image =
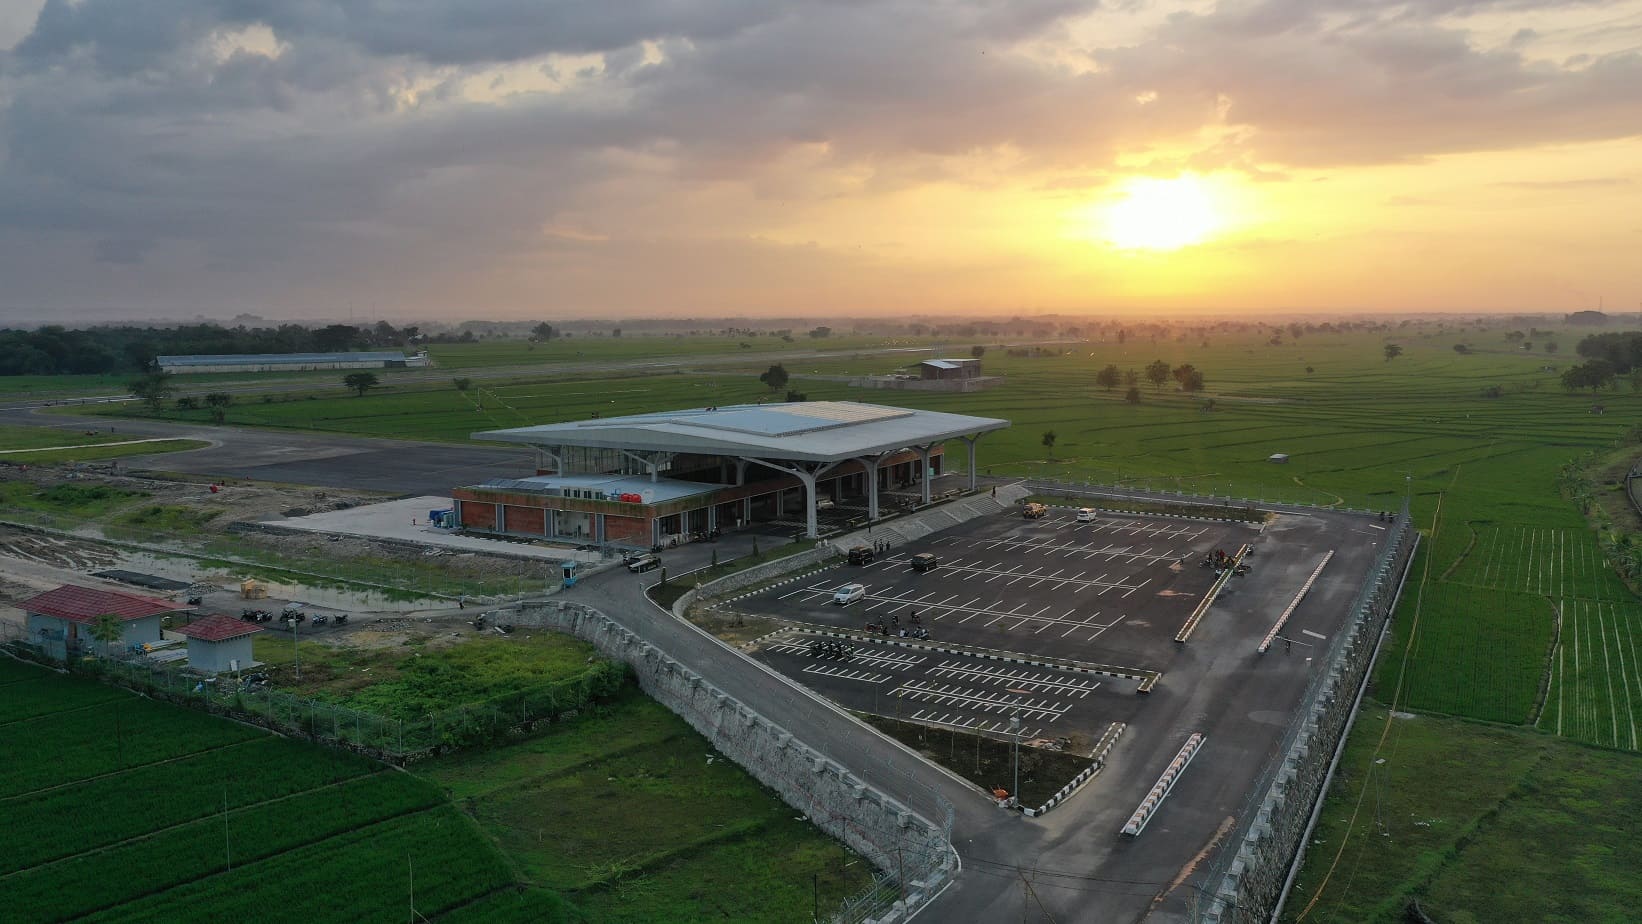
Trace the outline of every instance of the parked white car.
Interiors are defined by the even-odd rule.
[[[833,602],[840,605],[847,605],[864,598],[866,587],[858,583],[850,583],[842,586],[835,591]]]
[[[1079,508],[1076,512],[1076,522],[1083,523],[1095,521],[1097,515],[1095,509],[1084,507],[1086,508]]]

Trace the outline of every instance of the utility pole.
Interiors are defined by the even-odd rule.
[[[299,627],[300,623],[294,614],[289,624],[292,630],[295,673],[295,678],[299,683],[301,679],[300,670],[300,652],[298,642]]]
[[[225,854],[227,869],[230,873],[232,871],[231,850],[231,845],[229,837],[227,788],[225,783],[223,791],[223,813],[225,844]]]

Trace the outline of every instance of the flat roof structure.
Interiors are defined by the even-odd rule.
[[[163,366],[208,366],[238,364],[243,365],[303,364],[357,362],[406,362],[407,358],[402,351],[364,351],[360,352],[289,353],[283,354],[230,354],[164,355],[156,357],[157,363]]]
[[[1007,420],[841,401],[820,401],[759,405],[738,405],[572,422],[474,433],[474,439],[528,444],[536,446],[565,446],[700,453],[822,462],[833,462],[1008,428]]]
[[[845,401],[818,401],[709,407],[477,432],[473,439],[530,445],[551,461],[552,473],[507,484],[495,483],[484,487],[541,491],[594,489],[672,499],[706,491],[691,489],[687,481],[662,479],[680,459],[704,460],[735,470],[734,486],[743,485],[747,465],[757,465],[793,476],[806,491],[808,537],[817,537],[816,480],[858,471],[865,475],[870,520],[878,517],[879,465],[921,463],[907,478],[922,482],[923,503],[929,503],[930,462],[947,440],[963,439],[968,446],[970,487],[975,488],[975,443],[983,434],[1010,426],[1007,420]]]

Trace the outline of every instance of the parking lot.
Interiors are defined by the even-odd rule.
[[[1017,512],[977,519],[883,553],[867,564],[845,565],[719,605],[785,621],[789,628],[753,644],[751,655],[846,708],[999,738],[1009,737],[1009,717],[1020,715],[1022,739],[1070,739],[1072,750],[1086,754],[1120,721],[1125,729],[1073,810],[1080,826],[1107,835],[1086,842],[1087,862],[1112,875],[1167,882],[1212,842],[1226,818],[1236,815],[1294,718],[1304,689],[1323,664],[1323,655],[1348,618],[1387,532],[1372,516],[1325,511],[1280,513],[1255,523],[1102,513],[1094,522],[1078,523],[1071,508],[1052,508],[1042,520],[1025,519]],[[1139,839],[1117,834],[1183,745],[1195,735],[1202,748]],[[1233,556],[1246,544],[1248,573],[1220,578],[1203,560],[1218,550]],[[809,646],[819,638],[856,648],[848,659],[819,656]],[[859,600],[842,606],[832,602],[834,591],[851,582],[865,586]],[[935,554],[940,564],[923,573],[908,564],[919,553]],[[901,639],[908,627],[927,631],[928,639]],[[1189,620],[1194,627],[1184,642],[1175,639]]]
[[[972,733],[996,735],[1007,733],[1012,715],[1022,718],[1022,738],[1070,738],[1091,744],[1115,721],[1129,721],[1141,702],[1134,694],[1138,681],[1080,670],[984,658],[920,641],[895,639],[878,641],[795,630],[762,641],[755,656],[847,708]]]
[[[854,630],[882,623],[893,633],[916,619],[935,641],[1159,671],[1173,655],[1174,635],[1215,581],[1215,573],[1199,563],[1217,548],[1229,552],[1259,536],[1258,525],[1108,514],[1091,523],[1077,523],[1070,511],[1059,510],[1038,521],[1011,516],[987,517],[884,554],[867,565],[841,565],[804,582],[737,603],[744,608],[814,626]],[[865,585],[863,599],[843,607],[832,603],[834,591],[846,582]],[[935,553],[940,564],[922,574],[909,567],[912,554]]]

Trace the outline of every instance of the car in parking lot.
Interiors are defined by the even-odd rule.
[[[629,572],[638,573],[649,571],[661,567],[661,560],[659,556],[652,554],[646,554],[633,559],[627,563]]]
[[[1083,523],[1096,521],[1096,511],[1092,508],[1083,507],[1078,509],[1075,516],[1076,522]]]
[[[874,550],[868,546],[861,545],[850,548],[847,553],[847,560],[850,565],[863,565],[870,564],[874,558]]]
[[[925,572],[932,570],[938,566],[939,560],[933,553],[919,553],[911,557],[910,564],[914,571]]]
[[[864,598],[866,587],[858,583],[850,583],[840,587],[834,592],[833,602],[840,605],[847,605]]]
[[[1048,509],[1046,505],[1039,503],[1027,503],[1023,508],[1023,517],[1029,519],[1036,519],[1044,517],[1047,513]]]

